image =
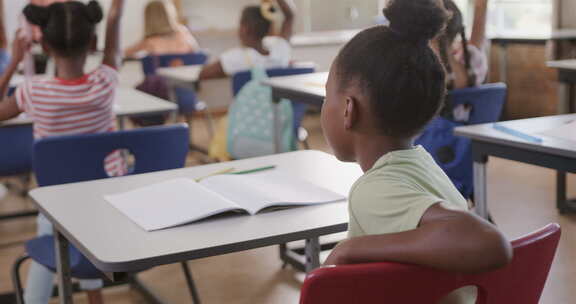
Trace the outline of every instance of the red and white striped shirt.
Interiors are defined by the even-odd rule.
[[[34,135],[36,139],[54,136],[101,133],[115,131],[116,127],[115,115],[113,107],[115,98],[116,87],[118,86],[118,72],[109,66],[104,65],[76,80],[65,80],[53,77],[37,76],[28,79],[16,89],[15,96],[19,109],[27,114],[34,123]],[[105,161],[106,165],[106,170],[110,176],[118,176],[125,175],[126,169],[121,154],[117,151],[108,156]]]

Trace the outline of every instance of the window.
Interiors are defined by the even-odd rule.
[[[489,34],[504,35],[528,36],[539,35],[547,35],[552,31],[553,9],[553,5],[552,0],[495,0],[490,3],[488,29]]]

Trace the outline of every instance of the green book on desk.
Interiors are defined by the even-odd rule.
[[[216,215],[232,212],[254,215],[265,210],[296,206],[312,205],[343,201],[346,197],[298,178],[274,172],[245,175],[224,174],[207,177],[198,182],[188,178],[177,178],[124,193],[106,195],[105,199],[121,212],[145,230],[150,231],[158,230],[194,222]]]

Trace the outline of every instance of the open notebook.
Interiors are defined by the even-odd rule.
[[[271,173],[250,175],[219,175],[206,178],[199,182],[185,178],[178,178],[127,192],[104,196],[107,201],[148,232],[193,222],[216,215],[231,212],[247,213],[253,215],[264,210],[279,207],[302,206],[344,201],[346,197],[303,180],[289,176],[276,173]]]

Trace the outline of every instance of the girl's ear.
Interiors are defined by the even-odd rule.
[[[90,42],[89,51],[92,52],[97,52],[98,50],[98,36],[95,34],[93,34]]]
[[[349,96],[347,96],[345,101],[344,122],[344,127],[347,131],[351,130],[356,126],[358,118],[358,112],[359,108],[358,105],[358,101],[355,97]]]

